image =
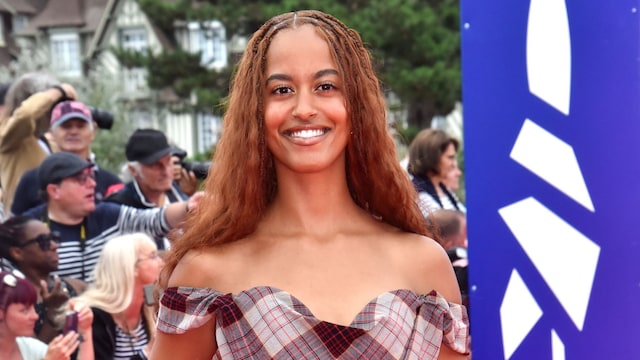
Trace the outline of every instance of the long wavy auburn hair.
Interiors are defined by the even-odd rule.
[[[347,183],[354,202],[379,220],[409,232],[428,235],[424,219],[416,203],[417,194],[406,173],[400,166],[386,120],[386,109],[380,83],[375,73],[369,54],[357,32],[347,27],[333,16],[318,11],[308,10],[278,15],[267,21],[251,37],[232,81],[222,136],[213,158],[213,165],[205,185],[205,195],[195,213],[190,216],[184,226],[185,232],[174,240],[162,278],[163,285],[180,260],[188,251],[239,240],[253,233],[278,190],[273,157],[265,142],[263,93],[266,82],[266,56],[272,40],[280,31],[310,24],[326,40],[342,81],[352,135],[346,151]]]

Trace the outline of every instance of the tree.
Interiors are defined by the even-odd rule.
[[[386,87],[400,97],[408,110],[408,124],[419,129],[429,127],[434,115],[443,115],[449,113],[461,96],[459,21],[458,1],[450,0],[435,1],[371,0],[367,6],[352,14],[349,25],[359,30],[363,38],[372,48],[374,57],[379,63],[379,73]]]
[[[143,10],[169,37],[173,36],[175,18],[193,21],[219,20],[226,26],[228,38],[234,35],[249,36],[265,20],[276,14],[299,9],[318,9],[334,15],[358,31],[371,50],[386,91],[391,91],[397,95],[407,110],[407,121],[410,126],[418,129],[429,127],[434,115],[447,114],[461,97],[459,21],[459,8],[457,0],[310,0],[250,1],[238,0],[233,2],[217,0],[199,1],[182,0],[171,2],[152,0],[139,0]],[[186,97],[192,90],[197,94],[199,106],[209,106],[224,99],[228,89],[228,80],[233,67],[229,71],[219,72],[208,70],[197,64],[197,57],[192,58],[178,51],[174,53],[168,52],[155,57],[149,56],[146,65],[150,71],[149,83],[152,88],[160,89],[164,86],[172,86],[180,96]]]

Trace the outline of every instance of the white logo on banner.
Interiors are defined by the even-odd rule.
[[[580,332],[583,328],[600,251],[600,247],[532,196],[499,209],[499,213],[521,246]],[[527,35],[527,73],[530,92],[563,114],[569,115],[570,109],[571,75],[571,57],[570,36],[566,6],[564,0],[531,0],[529,11]],[[530,120],[526,118],[509,156],[515,161],[591,212],[595,209],[576,156],[572,146]],[[542,316],[543,310],[515,268],[506,289],[500,310],[504,356],[510,358]],[[551,328],[552,359],[565,360],[565,346],[557,332]]]

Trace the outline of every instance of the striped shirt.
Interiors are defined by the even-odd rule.
[[[146,331],[144,323],[141,320],[131,334],[116,326],[115,346],[113,359],[116,360],[145,359],[147,358],[143,350],[149,342],[148,335]]]
[[[466,213],[466,207],[458,199],[455,193],[451,192],[451,194],[456,201],[457,209],[451,201],[449,197],[445,194],[440,195],[439,198],[442,206],[434,199],[432,195],[426,192],[419,192],[419,200],[418,204],[422,213],[425,218],[431,213],[435,211],[440,209],[457,210],[461,211],[462,213]]]
[[[101,202],[97,204],[95,210],[85,217],[83,223],[75,225],[66,225],[47,219],[46,208],[44,204],[28,211],[24,214],[47,222],[51,230],[61,232],[61,243],[58,249],[59,261],[58,269],[55,273],[62,277],[66,276],[82,280],[91,283],[93,279],[93,270],[105,244],[111,237],[134,232],[141,232],[146,233],[152,237],[166,235],[171,229],[164,216],[164,208],[144,209],[137,209],[112,203]]]

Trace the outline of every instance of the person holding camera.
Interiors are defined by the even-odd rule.
[[[164,263],[153,240],[148,235],[141,233],[133,233],[112,238],[105,244],[95,268],[96,280],[77,300],[90,306],[94,314],[93,329],[93,337],[96,359],[145,359],[155,336],[155,298],[152,293],[144,291],[154,287]]]
[[[184,194],[174,181],[173,173],[174,169],[171,159],[174,148],[170,146],[164,133],[154,129],[137,129],[130,137],[126,145],[125,152],[128,163],[128,170],[134,179],[129,182],[120,190],[108,196],[105,201],[129,206],[140,209],[145,209],[159,207],[186,200],[188,196]],[[169,248],[169,241],[164,236],[155,238],[158,248],[162,250]]]
[[[52,146],[45,136],[49,129],[51,108],[62,99],[73,99],[77,97],[75,90],[70,84],[61,83],[50,75],[43,73],[29,73],[22,76],[12,83],[5,97],[5,107],[0,122],[0,184],[3,190],[3,203],[5,211],[9,211],[12,205],[19,180],[26,171],[38,166],[47,155],[52,152]]]
[[[51,113],[50,132],[52,138],[59,150],[75,154],[94,163],[94,171],[96,183],[95,193],[96,201],[100,202],[104,198],[108,188],[113,185],[122,183],[119,177],[95,164],[95,157],[91,151],[91,146],[99,126],[93,117],[93,113],[90,108],[81,102],[70,100],[65,100],[56,104]],[[41,204],[42,200],[38,191],[38,167],[28,171],[22,176],[15,192],[20,195],[15,198],[11,208],[11,213],[15,215],[21,214],[28,210]]]
[[[173,176],[174,184],[184,193],[188,196],[190,196],[198,190],[198,178],[193,171],[186,168],[184,159],[187,154],[184,150],[179,149],[174,151],[171,157],[171,161],[173,168]]]

